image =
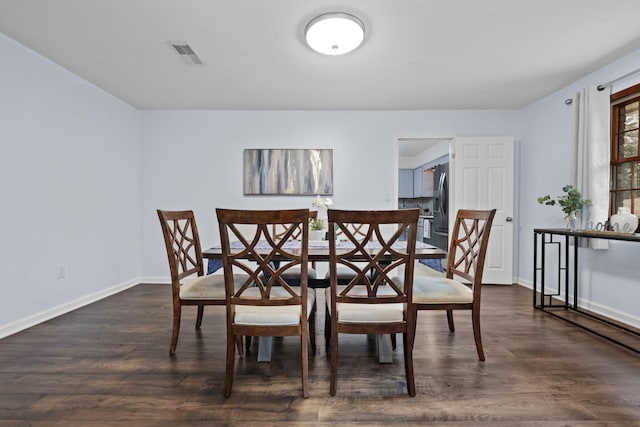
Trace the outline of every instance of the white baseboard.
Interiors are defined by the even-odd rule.
[[[157,284],[170,285],[172,280],[168,277],[144,277],[140,279],[139,283],[150,284]]]
[[[43,311],[9,323],[0,326],[0,339],[29,328],[92,303],[142,283],[141,279],[134,279],[94,293],[82,297]]]
[[[514,278],[514,284],[517,284],[530,289],[533,289],[533,284],[531,281],[518,277],[516,278]]]

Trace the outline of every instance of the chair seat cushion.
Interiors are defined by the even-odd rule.
[[[402,322],[404,318],[404,304],[400,303],[377,304],[343,303],[337,303],[338,321],[345,323],[375,323]],[[366,290],[364,286],[356,286],[349,294],[354,296],[361,295],[366,295]],[[381,287],[378,292],[378,295],[396,295],[394,291],[389,287]],[[325,292],[328,310],[331,311],[330,303],[331,301],[331,289],[327,288]],[[338,295],[345,287],[338,285],[337,290]]]
[[[245,325],[264,325],[271,326],[276,325],[281,326],[296,325],[300,324],[301,309],[301,305],[269,306],[261,306],[235,305],[235,312],[234,323]],[[307,294],[307,318],[315,302],[316,295],[314,289],[309,288]],[[281,288],[273,287],[271,293],[271,299],[284,298],[291,296]],[[259,299],[259,288],[251,288],[243,293],[243,297],[249,297],[253,294]]]
[[[297,279],[299,284],[300,270],[300,266],[295,266],[284,272],[281,275],[284,279]],[[307,273],[308,279],[317,279],[317,271],[309,266]],[[287,284],[289,281],[287,280]]]
[[[352,269],[343,265],[336,265],[336,277],[338,281],[344,281],[352,279],[357,273]],[[328,269],[325,275],[325,280],[330,280],[330,272]]]
[[[195,278],[185,280],[180,288],[180,298],[184,300],[213,299],[225,300],[225,289],[224,274],[210,274],[212,275],[199,276]],[[234,274],[234,283],[238,286],[245,282],[249,276],[242,274]]]
[[[473,293],[470,287],[454,280],[442,277],[428,276],[414,276],[413,293],[413,303],[420,304],[466,303],[473,303]]]

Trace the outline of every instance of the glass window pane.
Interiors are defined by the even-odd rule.
[[[613,213],[617,212],[617,208],[622,207],[626,207],[630,208],[631,206],[631,192],[629,191],[624,191],[622,192],[614,193],[614,202],[613,200],[614,206]]]
[[[635,131],[630,131],[623,134],[619,135],[618,144],[618,158],[623,158],[634,157],[638,155],[638,130],[633,130]]]
[[[616,166],[616,172],[614,189],[618,190],[631,188],[631,163],[624,163]]]
[[[639,104],[637,101],[626,105],[620,109],[620,115],[621,127],[619,128],[621,131],[626,130],[637,129],[639,120],[638,109]]]
[[[635,174],[634,187],[636,188],[640,188],[640,162],[634,162],[635,170]]]

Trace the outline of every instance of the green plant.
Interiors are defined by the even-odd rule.
[[[561,210],[568,216],[582,212],[584,208],[590,206],[592,203],[590,199],[583,199],[580,191],[575,187],[571,185],[567,185],[562,188],[562,190],[565,194],[557,197],[557,201],[553,199],[548,195],[537,198],[538,203],[541,204],[552,206],[557,204],[561,206]]]
[[[310,230],[315,231],[319,231],[324,229],[325,227],[325,222],[326,222],[324,218],[319,218],[315,219],[310,219],[309,223],[310,229]]]

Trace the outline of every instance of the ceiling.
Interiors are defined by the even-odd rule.
[[[494,109],[519,109],[561,88],[640,46],[639,0],[344,0],[0,0],[0,31],[138,109],[343,110]],[[316,15],[331,11],[349,12],[359,17],[366,25],[365,43],[357,50],[344,56],[323,56],[309,49],[303,42],[304,25]],[[204,66],[186,66],[169,46],[168,41],[186,41],[205,62]]]

